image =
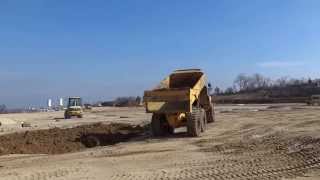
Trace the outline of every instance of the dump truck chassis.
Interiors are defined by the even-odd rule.
[[[159,114],[153,113],[152,117],[151,126],[151,130],[153,135],[156,136],[162,136],[168,134],[173,134],[174,130],[174,128],[170,126],[166,118],[165,114]]]
[[[191,112],[186,113],[186,120],[187,134],[192,137],[195,137],[200,136],[201,133],[206,131],[207,127],[208,120],[206,114],[209,112],[207,112],[202,108],[197,107],[193,107]],[[166,114],[161,114],[153,113],[152,117],[151,126],[151,131],[154,136],[162,136],[172,134],[174,133],[174,127],[171,126],[166,117]]]

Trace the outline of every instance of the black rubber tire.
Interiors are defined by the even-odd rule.
[[[173,135],[174,133],[174,128],[170,126],[168,126],[168,131],[167,129],[168,134]]]
[[[151,124],[151,131],[152,135],[157,137],[158,136],[164,136],[170,134],[170,135],[174,134],[174,128],[170,126],[166,119],[165,115],[163,114],[153,114]]]
[[[207,121],[206,114],[204,109],[201,109],[201,117],[200,115],[201,121],[201,132],[205,132],[207,128]]]
[[[91,148],[95,147],[100,146],[100,140],[95,136],[90,135],[86,137],[85,138],[84,143],[86,147]]]
[[[79,118],[83,118],[83,115],[78,115],[80,116],[76,116]]]
[[[152,115],[151,128],[151,132],[153,136],[161,136],[165,135],[165,129],[163,129],[163,115],[158,114],[154,114]]]
[[[71,119],[71,115],[70,117],[66,112],[64,115],[65,120],[66,119]]]
[[[187,131],[188,135],[192,137],[196,137],[200,136],[201,132],[201,110],[198,108],[194,107],[191,113],[187,113]]]
[[[214,107],[211,103],[211,108],[206,111],[206,113],[207,123],[211,123],[215,122],[215,116]]]

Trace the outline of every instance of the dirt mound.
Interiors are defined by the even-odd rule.
[[[105,124],[100,123],[94,124],[81,126],[73,128],[65,129],[56,128],[47,130],[29,131],[22,133],[17,133],[0,136],[0,155],[11,154],[59,154],[73,152],[98,145],[111,145],[120,142],[126,141],[133,137],[139,136],[145,132],[145,127],[128,125],[129,124]],[[92,140],[89,139],[94,139],[97,144],[92,144]]]

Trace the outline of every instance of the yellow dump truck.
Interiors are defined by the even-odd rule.
[[[158,136],[174,133],[174,129],[177,128],[186,126],[188,134],[193,137],[199,136],[203,132],[206,130],[207,123],[214,122],[214,107],[209,93],[207,81],[205,74],[199,69],[185,69],[183,70],[176,70],[161,82],[159,86],[152,90],[144,92],[144,101],[147,113],[153,113],[151,124],[151,128],[153,135]]]

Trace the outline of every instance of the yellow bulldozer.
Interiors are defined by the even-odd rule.
[[[151,129],[153,136],[160,136],[174,133],[174,128],[185,127],[186,125],[188,136],[196,137],[206,130],[207,123],[215,122],[214,112],[214,108],[209,91],[209,84],[207,84],[207,79],[204,73],[199,69],[185,69],[183,70],[176,70],[161,82],[159,86],[152,90],[144,92],[144,101],[147,113],[152,113]]]
[[[79,97],[69,97],[68,101],[68,105],[66,110],[65,111],[64,115],[65,119],[69,119],[73,117],[71,116],[75,116],[79,118],[82,118],[83,116],[82,99]]]

